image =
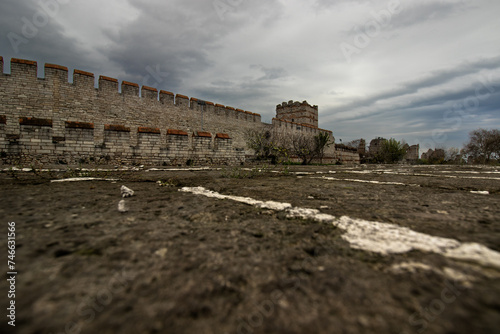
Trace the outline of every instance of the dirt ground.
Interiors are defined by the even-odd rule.
[[[16,222],[16,312],[15,329],[4,315],[0,326],[0,333],[135,333],[485,333],[500,333],[500,263],[495,262],[500,251],[500,168],[489,167],[423,166],[293,166],[288,170],[249,170],[236,168],[132,170],[109,169],[98,171],[20,171],[4,169],[0,176],[0,213],[3,229],[0,247],[7,263],[7,223]],[[289,203],[294,207],[316,209],[327,215],[395,225],[426,235],[453,239],[462,244],[475,243],[490,248],[492,262],[484,263],[485,254],[461,259],[443,255],[439,247],[434,251],[413,250],[383,253],[361,249],[345,238],[345,230],[330,221],[289,217],[288,211],[195,194],[192,187],[200,187],[228,196],[248,197],[255,200]],[[0,282],[3,309],[6,314],[9,282],[5,279]],[[90,177],[108,179],[76,182],[50,182],[71,177]],[[123,199],[120,192],[122,184],[135,191],[135,196]],[[118,212],[118,202],[125,200],[126,212]]]

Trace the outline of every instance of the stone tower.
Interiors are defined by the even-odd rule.
[[[288,121],[300,124],[306,124],[318,128],[318,106],[312,106],[307,103],[307,101],[299,102],[289,101],[288,103],[284,101],[281,105],[277,105],[276,112],[276,118],[282,120]]]

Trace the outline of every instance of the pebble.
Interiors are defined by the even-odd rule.
[[[118,204],[118,211],[122,213],[128,212],[128,208],[127,208],[125,200],[121,200]]]
[[[132,197],[134,195],[134,191],[131,189],[123,185],[121,187],[121,194],[123,198]]]

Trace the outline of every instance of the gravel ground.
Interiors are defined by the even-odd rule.
[[[16,222],[16,327],[9,326],[5,316],[0,326],[1,333],[379,333],[498,333],[500,324],[500,168],[467,166],[293,166],[288,170],[254,170],[240,168],[119,170],[114,168],[79,172],[74,170],[28,171],[4,170],[0,175],[1,198],[0,205],[4,237],[0,241],[7,262],[7,222]],[[77,182],[50,182],[71,177],[100,178]],[[120,189],[123,184],[134,191],[134,197],[122,198]],[[0,284],[4,296],[10,289],[5,278]],[[117,206],[121,200],[126,211],[120,213]],[[4,311],[10,302],[3,298]]]

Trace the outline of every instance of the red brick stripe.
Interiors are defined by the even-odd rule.
[[[217,133],[216,136],[216,138],[223,139],[231,139],[228,134],[222,133]]]
[[[77,74],[86,76],[90,77],[94,77],[94,74],[89,72],[84,71],[76,69],[74,70],[74,74]]]
[[[105,131],[109,131],[126,132],[130,132],[130,128],[122,125],[110,125],[108,124],[104,126]]]
[[[67,67],[54,64],[45,64],[45,68],[57,69],[58,70],[68,71],[68,68]]]
[[[38,62],[29,60],[14,58],[12,58],[11,61],[11,63],[23,64],[27,65],[31,65],[36,66]]]
[[[199,131],[198,133],[197,131],[197,136],[200,137],[206,137],[211,138],[211,133],[209,132],[203,132]]]
[[[160,130],[159,128],[143,127],[139,127],[138,129],[138,133],[158,134],[160,134]]]
[[[169,129],[168,128],[167,135],[173,135],[188,136],[188,133],[184,131],[181,130]]]
[[[156,88],[154,88],[146,86],[142,86],[142,89],[155,92],[158,92]]]
[[[19,118],[19,123],[20,125],[39,126],[52,127],[52,120],[50,119],[43,119],[27,117],[23,117]]]
[[[136,83],[129,82],[127,81],[123,81],[122,84],[123,85],[135,87],[139,88],[138,87],[140,86]]]
[[[118,80],[117,79],[105,76],[102,76],[102,75],[98,78],[101,80],[109,81],[111,82],[118,83]]]
[[[88,129],[94,129],[94,124],[92,123],[88,123],[72,121],[66,121],[65,123],[65,127],[68,128]]]

